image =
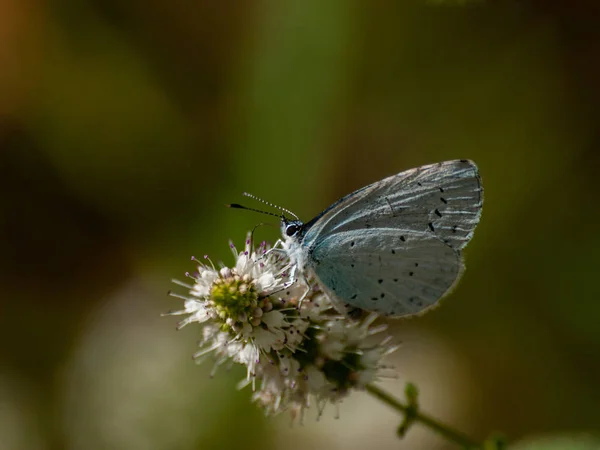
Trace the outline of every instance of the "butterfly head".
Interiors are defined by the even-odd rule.
[[[284,239],[286,240],[290,239],[295,240],[299,237],[299,234],[303,226],[303,222],[299,220],[290,220],[283,216],[282,215],[281,222],[281,232]]]
[[[289,219],[284,215],[282,215],[280,228],[283,242],[282,247],[289,259],[291,264],[297,267],[303,268],[305,264],[305,249],[303,249],[302,240],[303,239],[304,223],[298,219]]]
[[[283,239],[286,243],[299,242],[302,230],[304,227],[304,223],[299,220],[298,216],[289,210],[265,201],[249,193],[244,193],[243,195],[261,202],[281,211],[279,214],[247,207],[239,204],[229,204],[227,207],[248,210],[272,216],[278,217],[281,219],[281,223],[280,227]],[[289,219],[286,217],[286,213],[293,218],[294,219]]]

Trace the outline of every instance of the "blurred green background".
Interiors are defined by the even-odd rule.
[[[453,449],[425,429],[415,428],[402,443],[393,435],[400,418],[370,397],[357,393],[342,405],[340,420],[330,407],[318,423],[312,409],[301,426],[289,427],[289,417],[267,418],[249,400],[250,390],[235,391],[243,369],[223,370],[210,380],[210,365],[196,366],[190,361],[201,329],[194,325],[176,333],[174,319],[159,314],[182,305],[166,295],[171,279],[193,269],[189,256],[206,254],[230,264],[229,237],[241,246],[246,231],[266,217],[224,208],[224,203],[244,201],[240,192],[248,191],[291,209],[306,220],[349,191],[408,168],[447,159],[470,158],[479,164],[486,193],[482,221],[466,253],[467,271],[459,288],[434,311],[421,318],[391,322],[402,348],[391,358],[399,377],[381,384],[397,394],[408,379],[421,387],[423,409],[479,439],[499,429],[516,441],[525,436],[600,431],[600,253],[598,173],[600,166],[600,9],[593,0],[456,2],[330,0],[266,1],[1,0],[0,13],[0,449],[364,449]],[[276,239],[277,228],[260,228],[261,238]]]

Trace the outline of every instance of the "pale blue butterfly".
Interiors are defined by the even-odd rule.
[[[371,184],[340,199],[309,222],[303,223],[289,210],[278,208],[294,217],[290,219],[281,214],[282,239],[274,247],[275,251],[285,252],[291,262],[290,281],[295,282],[298,276],[303,279],[308,289],[307,277],[314,277],[323,290],[330,295],[341,311],[360,309],[396,317],[420,313],[433,306],[453,288],[461,277],[464,267],[461,252],[470,240],[480,218],[483,200],[483,191],[477,166],[470,160],[452,160],[408,170]],[[236,204],[229,206],[249,209]]]

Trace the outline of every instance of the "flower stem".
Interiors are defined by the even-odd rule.
[[[445,438],[469,450],[479,449],[483,448],[481,444],[475,442],[469,437],[461,432],[455,430],[441,423],[435,419],[419,411],[415,404],[405,404],[383,390],[372,384],[368,384],[365,389],[373,396],[405,416],[405,425],[415,422],[419,422],[441,435]],[[404,426],[400,425],[403,433],[405,431]]]

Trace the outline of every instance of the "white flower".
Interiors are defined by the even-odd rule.
[[[384,339],[375,345],[368,343],[369,336],[384,331],[385,327],[371,327],[376,315],[372,314],[360,322],[355,322],[339,317],[331,319],[315,314],[316,321],[310,321],[306,331],[306,335],[295,352],[278,352],[279,371],[261,365],[257,367],[257,376],[263,380],[260,388],[252,398],[270,413],[278,413],[289,409],[293,415],[302,415],[314,397],[319,416],[327,403],[338,404],[354,389],[361,389],[378,378],[380,371],[383,367],[381,363],[383,357],[396,349],[389,345],[389,338]]]
[[[393,350],[387,338],[375,345],[368,344],[370,336],[385,330],[384,326],[374,327],[375,313],[358,323],[341,315],[334,309],[331,299],[313,283],[300,309],[297,302],[307,288],[299,281],[290,286],[284,272],[289,268],[289,259],[268,250],[268,246],[264,243],[256,250],[251,247],[251,239],[249,234],[243,251],[239,253],[231,243],[235,263],[233,268],[222,266],[218,271],[207,257],[208,265],[192,258],[199,266],[195,275],[185,274],[194,281],[191,285],[175,282],[189,290],[188,296],[171,294],[184,300],[184,309],[170,314],[183,314],[188,316],[178,324],[180,328],[196,321],[203,326],[200,349],[194,356],[199,359],[209,355],[215,356],[215,368],[229,360],[247,367],[247,376],[240,386],[252,385],[254,391],[253,398],[268,413],[275,414],[289,409],[294,416],[303,414],[314,398],[320,416],[327,403],[337,404],[354,389],[362,389],[377,378],[383,357]]]
[[[221,267],[218,271],[205,255],[208,265],[192,258],[198,265],[197,274],[185,274],[195,282],[191,285],[175,281],[176,283],[189,289],[189,296],[171,295],[184,299],[184,309],[169,314],[188,315],[179,324],[180,328],[194,322],[204,324],[205,329],[200,351],[194,355],[198,358],[210,353],[216,353],[218,365],[224,358],[230,358],[247,366],[249,378],[255,373],[254,369],[262,355],[287,345],[287,333],[291,332],[291,341],[296,342],[296,330],[287,320],[287,316],[276,310],[269,295],[283,290],[286,282],[283,272],[286,264],[273,254],[265,254],[268,247],[264,243],[255,251],[252,247],[249,235],[244,250],[239,253],[231,243],[231,248],[236,259],[235,268]]]

